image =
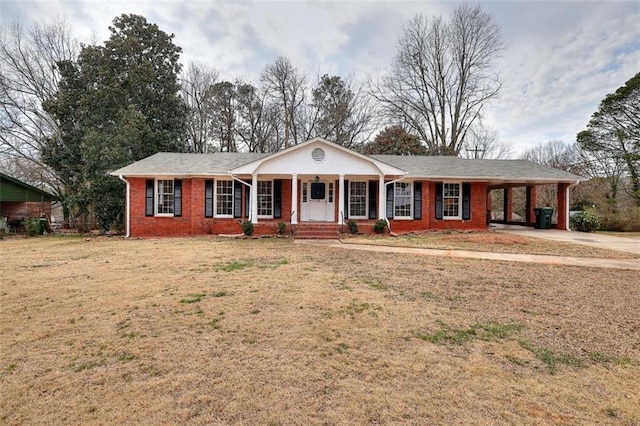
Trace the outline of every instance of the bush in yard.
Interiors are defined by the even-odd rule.
[[[376,221],[373,227],[375,233],[380,234],[384,233],[386,228],[387,228],[387,222],[383,219],[378,219],[380,220]]]
[[[348,221],[347,224],[348,227],[351,234],[357,234],[358,232],[358,226],[356,222],[352,221]]]
[[[34,237],[38,235],[40,230],[40,223],[39,219],[35,218],[28,218],[24,220],[24,225],[26,234],[30,237]]]
[[[277,234],[280,235],[284,235],[286,229],[286,225],[283,221],[279,221],[278,223]]]
[[[570,221],[573,228],[578,231],[583,232],[594,232],[600,228],[600,221],[598,217],[594,212],[588,211],[583,211],[577,213],[571,217]]]
[[[243,234],[247,236],[249,236],[253,235],[254,231],[254,226],[252,222],[250,221],[243,221],[241,224]]]

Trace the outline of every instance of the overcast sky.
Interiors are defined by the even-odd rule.
[[[196,61],[216,68],[224,79],[234,80],[239,77],[256,82],[264,66],[280,55],[289,57],[296,66],[306,71],[311,79],[326,73],[365,79],[367,75],[384,71],[393,59],[397,40],[404,24],[417,13],[448,16],[459,2],[349,1],[322,2],[284,1],[123,1],[58,0],[22,1],[0,0],[0,18],[3,24],[19,22],[26,26],[34,22],[64,18],[81,42],[103,41],[109,36],[108,27],[115,16],[125,13],[141,14],[166,32],[175,34],[174,42],[183,49],[182,62]],[[507,45],[498,64],[503,84],[500,95],[485,112],[485,122],[498,131],[499,139],[512,145],[516,153],[522,153],[525,149],[551,140],[574,141],[576,133],[584,129],[591,115],[605,95],[614,91],[640,70],[640,1],[513,1],[481,1],[484,10],[490,11],[502,29]]]

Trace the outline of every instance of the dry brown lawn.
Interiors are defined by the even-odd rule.
[[[485,251],[500,253],[532,254],[617,259],[631,259],[640,257],[634,254],[588,246],[556,241],[551,241],[539,238],[533,238],[512,234],[502,234],[491,231],[473,232],[452,232],[426,232],[403,234],[395,237],[362,235],[346,237],[343,242],[347,243],[438,249]]]
[[[245,424],[249,425],[436,424],[638,424],[640,420],[640,279],[636,271],[596,269],[349,251],[336,248],[294,245],[289,240],[225,240],[213,238],[128,240],[113,238],[56,237],[0,241],[0,424]]]

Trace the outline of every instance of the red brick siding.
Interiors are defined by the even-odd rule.
[[[567,189],[569,185],[568,183],[558,183],[557,188],[557,223],[556,228],[565,230],[566,224],[566,206],[567,208],[566,199]]]
[[[130,178],[130,236],[172,236],[218,234],[237,234],[241,232],[239,220],[234,218],[205,218],[204,209],[205,179],[199,178],[182,179],[182,217],[145,217],[145,178]],[[422,186],[422,220],[391,220],[391,230],[399,233],[432,229],[486,229],[487,188],[485,183],[472,183],[471,188],[471,220],[435,220],[435,182],[423,181]],[[292,207],[291,200],[292,180],[282,180],[282,218],[274,219],[260,219],[255,228],[255,235],[272,235],[276,233],[278,221],[282,221],[289,224]],[[373,225],[376,220],[357,220],[360,232],[373,233]],[[338,182],[334,181],[336,223],[338,220],[338,208],[341,195],[338,191]],[[243,184],[242,210],[245,217],[245,192],[249,189]],[[299,218],[301,198],[299,194],[296,210]],[[301,191],[300,180],[297,188]]]
[[[7,217],[9,221],[14,220],[21,220],[25,218],[39,218],[43,215],[51,219],[51,202],[11,202],[5,201],[0,203],[0,216]]]

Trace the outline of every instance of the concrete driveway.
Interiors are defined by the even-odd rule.
[[[503,233],[510,233],[529,237],[568,242],[595,247],[620,251],[640,255],[640,238],[625,237],[621,237],[603,234],[588,233],[573,231],[567,231],[552,229],[536,229],[528,227],[511,225],[492,225],[491,229]]]

